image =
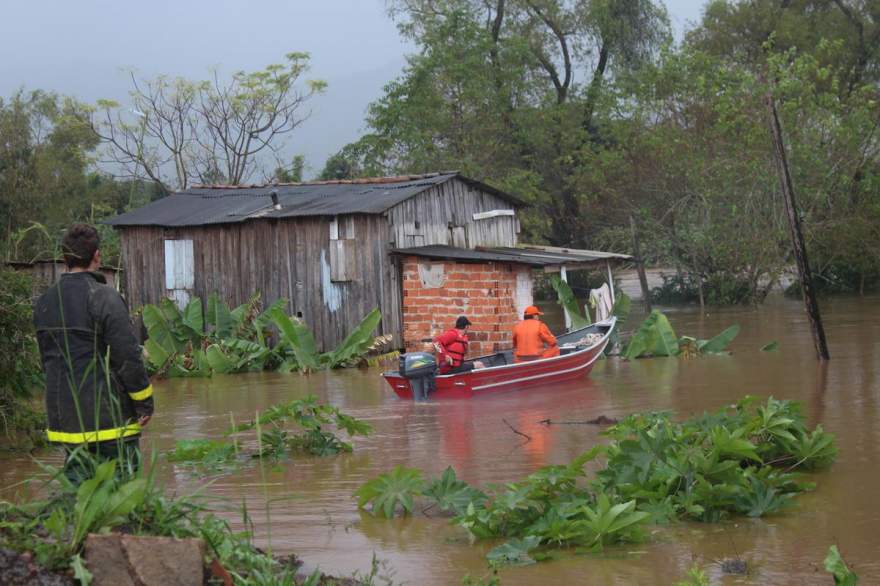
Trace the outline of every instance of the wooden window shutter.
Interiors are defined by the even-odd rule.
[[[333,217],[330,226],[330,265],[331,281],[340,282],[357,280],[360,276],[359,264],[356,257],[355,221],[353,216]]]
[[[194,253],[192,240],[164,240],[165,254],[165,283],[166,295],[173,299],[180,308],[185,307],[193,293],[194,285]]]

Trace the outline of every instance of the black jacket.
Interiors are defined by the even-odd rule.
[[[46,381],[46,401],[49,441],[71,444],[110,440],[137,435],[141,432],[136,418],[153,413],[152,388],[142,360],[141,350],[133,330],[126,305],[117,290],[107,285],[103,275],[88,272],[66,273],[35,302],[34,319]]]

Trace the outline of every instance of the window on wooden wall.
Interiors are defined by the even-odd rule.
[[[178,306],[182,308],[187,304],[193,293],[194,287],[194,253],[192,240],[165,240],[165,283],[166,295],[173,299]]]
[[[359,263],[356,257],[356,249],[355,220],[354,216],[336,216],[330,223],[330,257],[331,281],[340,282],[357,280],[359,276]]]

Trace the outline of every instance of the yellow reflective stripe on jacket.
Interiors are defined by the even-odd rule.
[[[94,431],[74,433],[50,430],[47,430],[47,437],[49,442],[54,442],[74,444],[91,443],[117,439],[138,434],[141,432],[141,427],[137,422],[123,427]]]
[[[140,391],[130,392],[128,394],[131,399],[135,401],[142,401],[147,399],[151,397],[153,393],[153,389],[151,384],[144,389]]]

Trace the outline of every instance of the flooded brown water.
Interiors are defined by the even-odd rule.
[[[364,481],[398,464],[425,469],[426,475],[435,475],[451,464],[463,479],[479,485],[516,480],[544,465],[565,463],[602,439],[597,427],[576,425],[542,426],[540,420],[585,420],[601,415],[620,417],[641,410],[671,410],[682,417],[728,405],[747,393],[801,401],[810,420],[836,434],[840,455],[830,471],[812,475],[818,489],[797,498],[795,506],[785,514],[757,520],[739,519],[719,524],[686,523],[656,529],[647,542],[594,555],[578,555],[501,572],[502,584],[673,584],[695,562],[707,568],[714,584],[830,584],[821,564],[829,546],[835,542],[865,584],[880,584],[880,508],[875,500],[880,479],[880,385],[877,374],[880,364],[880,298],[828,300],[822,307],[832,358],[826,368],[817,367],[803,307],[795,301],[776,299],[759,308],[714,309],[702,316],[696,308],[668,310],[677,333],[707,337],[736,322],[743,327],[728,356],[695,359],[603,360],[589,377],[577,383],[465,400],[416,405],[396,399],[375,370],[351,370],[303,377],[267,374],[166,381],[156,384],[157,414],[144,439],[152,450],[169,451],[177,439],[217,437],[228,426],[231,412],[239,422],[270,405],[312,393],[375,426],[375,433],[356,441],[354,453],[328,458],[299,457],[261,475],[259,468],[202,478],[160,459],[161,475],[173,491],[188,491],[212,481],[205,493],[218,498],[217,508],[236,509],[245,501],[264,545],[270,543],[276,553],[294,552],[327,572],[342,575],[368,570],[373,554],[387,563],[396,584],[458,584],[463,576],[486,574],[484,556],[493,543],[469,544],[466,533],[442,519],[418,518],[383,520],[358,511],[352,492]],[[0,486],[8,487],[38,470],[28,457],[0,456]],[[722,576],[717,560],[737,555],[747,558],[756,569],[747,577]],[[0,496],[26,498],[26,491],[20,487],[4,490]],[[781,351],[763,354],[758,348],[776,339]],[[528,443],[512,432],[503,419],[533,438]],[[57,462],[57,456],[47,452],[44,459]]]

